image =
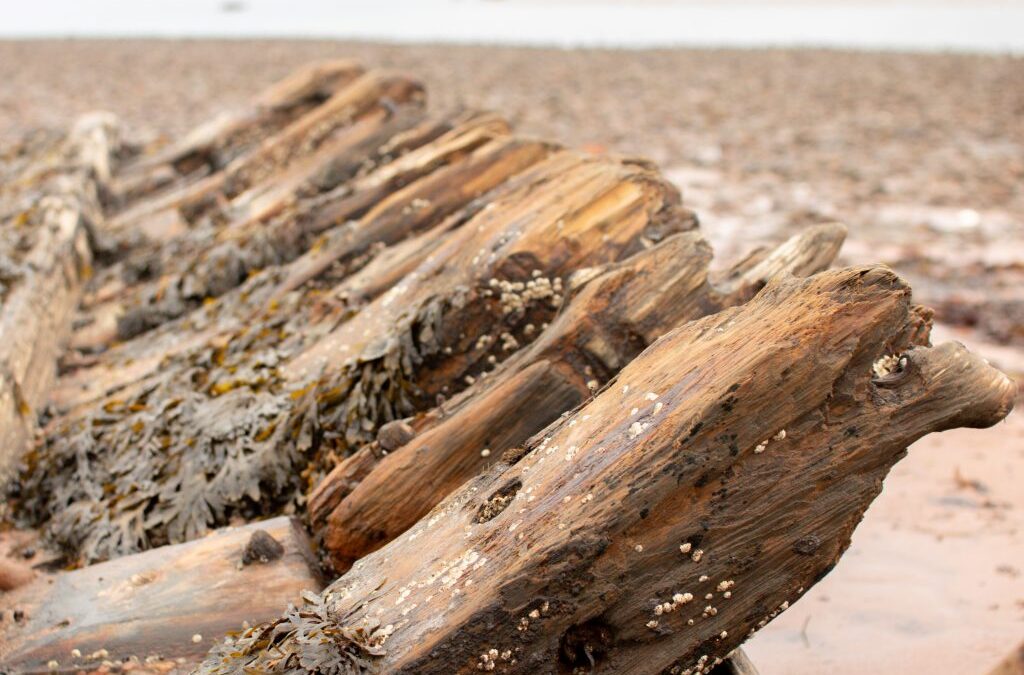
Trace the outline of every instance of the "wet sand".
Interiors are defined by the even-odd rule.
[[[808,223],[838,218],[851,227],[841,263],[886,262],[911,280],[918,299],[939,309],[942,337],[960,339],[1018,378],[1024,373],[1024,59],[1001,56],[927,55],[781,50],[707,50],[613,51],[355,44],[331,42],[47,42],[0,42],[0,142],[36,126],[64,125],[81,112],[101,107],[117,112],[139,136],[179,133],[224,108],[239,104],[251,94],[309,59],[346,56],[415,73],[424,79],[435,109],[464,105],[502,110],[521,130],[598,152],[641,154],[660,163],[698,213],[720,259],[726,261],[758,242],[775,240]],[[836,570],[751,642],[749,652],[764,675],[945,672],[984,673],[1021,640],[1024,623],[1024,419],[1018,412],[992,430],[947,432],[918,442],[893,472]]]

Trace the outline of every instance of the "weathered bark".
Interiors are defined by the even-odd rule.
[[[119,143],[115,121],[105,115],[84,117],[56,150],[57,161],[48,156],[31,165],[15,189],[22,190],[21,198],[4,195],[5,206],[23,202],[27,208],[3,224],[13,231],[29,230],[30,249],[16,262],[15,279],[4,279],[0,303],[0,483],[10,479],[13,465],[20,458],[35,430],[37,416],[56,377],[56,359],[68,334],[83,282],[91,274],[92,258],[88,242],[88,229],[102,218],[97,197],[98,181],[109,179],[111,158]],[[0,268],[0,278],[11,271]],[[4,252],[0,250],[0,262],[4,262]]]
[[[705,672],[832,569],[891,465],[904,455],[906,446],[924,434],[957,426],[988,427],[1009,413],[1016,390],[1011,381],[957,344],[927,347],[928,313],[911,304],[909,288],[887,268],[868,267],[772,281],[751,302],[687,324],[659,338],[587,404],[460,488],[407,533],[359,562],[302,611],[256,629],[210,656],[203,672],[231,672],[246,665],[268,672],[283,672],[298,654],[313,650],[295,639],[312,631],[382,624],[390,636],[376,640],[372,670],[383,672],[569,672],[575,669],[612,673]],[[336,654],[360,653],[361,647],[338,637],[330,645]],[[259,639],[268,638],[275,656],[269,659]]]
[[[405,531],[452,491],[565,412],[589,398],[595,390],[658,337],[676,325],[745,301],[771,278],[786,273],[805,275],[826,269],[838,251],[846,230],[840,225],[824,225],[805,231],[741,274],[733,275],[723,288],[709,283],[710,249],[698,232],[679,234],[604,271],[590,269],[583,275],[590,278],[541,337],[438,410],[413,421],[416,438],[388,453],[371,443],[343,461],[309,497],[309,516],[316,530],[323,524],[323,545],[337,571],[347,570],[351,563]]]
[[[297,521],[284,517],[221,531],[198,541],[169,547],[42,579],[0,598],[0,668],[7,672],[74,672],[97,669],[105,662],[123,663],[127,660],[173,666],[195,663],[222,635],[247,621],[272,619],[285,605],[299,601],[303,592],[318,592],[322,586],[307,537]]]

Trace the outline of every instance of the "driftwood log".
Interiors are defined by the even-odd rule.
[[[64,138],[44,137],[0,158],[4,223],[19,224],[31,205],[40,274],[18,279],[2,299],[3,373],[0,470],[38,433],[11,491],[11,508],[21,523],[39,527],[75,571],[38,579],[0,601],[13,620],[0,623],[0,671],[103,669],[103,659],[162,657],[130,668],[160,672],[189,668],[216,641],[202,672],[737,672],[755,672],[736,647],[834,566],[889,468],[916,437],[948,427],[990,425],[1008,413],[1015,389],[1007,379],[956,345],[928,346],[929,311],[911,304],[909,288],[889,270],[873,267],[826,272],[846,234],[841,224],[817,224],[781,245],[711,271],[711,251],[677,190],[646,160],[584,154],[516,134],[492,112],[427,113],[422,86],[409,77],[330,60],[305,68],[238,110],[153,153],[120,143],[105,117]],[[281,514],[301,513],[324,562],[343,577],[281,614],[300,589],[321,590],[302,536]],[[43,294],[57,311],[51,318],[30,310]],[[203,536],[241,520],[261,523]]]
[[[118,149],[118,129],[109,116],[97,115],[82,119],[67,136],[36,150],[39,156],[20,157],[26,162],[19,166],[17,156],[5,158],[10,172],[4,172],[0,211],[3,241],[0,245],[0,483],[10,479],[12,470],[35,432],[37,416],[47,401],[49,390],[56,377],[55,361],[68,337],[83,282],[92,274],[92,253],[88,242],[90,227],[99,217],[98,182],[109,179],[112,156]]]
[[[746,305],[685,324],[662,337],[623,369],[595,398],[459,489],[405,534],[364,559],[305,606],[216,650],[206,662],[203,672],[283,671],[307,659],[333,659],[330,664],[370,662],[381,672],[606,672],[613,673],[705,672],[791,603],[834,566],[889,469],[922,434],[957,426],[989,426],[1008,414],[1016,390],[1008,379],[957,344],[927,347],[928,313],[911,304],[909,288],[887,268],[869,267],[773,281]],[[370,636],[365,640],[348,637],[358,630]]]
[[[214,533],[200,540],[156,550],[40,580],[2,598],[3,625],[0,660],[6,672],[78,672],[126,662],[160,668],[193,665],[224,634],[248,621],[272,619],[282,608],[301,599],[302,593],[319,591],[322,585],[307,537],[299,521],[283,517]]]

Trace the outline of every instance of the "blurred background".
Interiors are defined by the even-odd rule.
[[[759,243],[779,240],[811,223],[840,219],[851,229],[840,263],[887,262],[912,283],[916,299],[937,309],[936,340],[959,339],[1021,381],[1024,355],[1024,1],[699,2],[691,0],[289,0],[38,0],[5,4],[0,14],[0,143],[36,128],[67,125],[79,113],[102,108],[118,113],[137,138],[154,140],[178,133],[235,105],[308,60],[342,55],[404,70],[424,79],[433,109],[469,106],[501,110],[520,130],[589,150],[642,155],[657,161],[696,211],[722,265]],[[915,445],[894,471],[837,569],[749,644],[748,652],[763,674],[986,672],[1024,638],[1024,428],[1019,411],[992,430],[934,435]]]

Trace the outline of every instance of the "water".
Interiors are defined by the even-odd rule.
[[[913,2],[909,4],[865,3],[740,4],[735,2],[704,4],[683,1],[590,3],[570,0],[523,2],[486,0],[114,0],[2,0],[6,6],[0,14],[0,37],[126,36],[139,37],[316,37],[410,42],[415,41],[563,46],[667,47],[676,46],[813,46],[879,49],[971,51],[1024,53],[1024,3],[1005,1],[994,4]]]

